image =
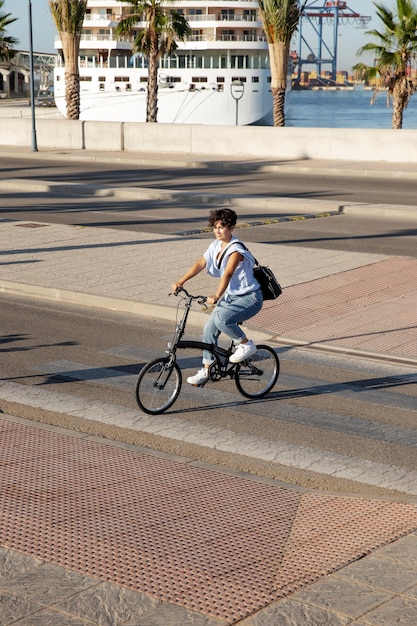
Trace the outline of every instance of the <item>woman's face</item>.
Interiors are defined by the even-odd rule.
[[[228,243],[231,239],[232,235],[233,227],[229,227],[221,221],[218,221],[214,223],[213,232],[217,240]]]

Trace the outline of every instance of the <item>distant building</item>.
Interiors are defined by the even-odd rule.
[[[26,96],[30,90],[30,53],[27,51],[16,51],[14,58],[9,61],[0,62],[0,97]],[[34,66],[35,84],[36,88],[47,89],[53,82],[53,71],[56,61],[57,54],[39,53],[34,53],[33,58]]]

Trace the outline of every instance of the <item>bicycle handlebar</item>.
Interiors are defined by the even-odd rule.
[[[205,305],[207,301],[207,297],[203,295],[193,295],[188,292],[184,287],[180,287],[174,292],[172,292],[168,295],[173,295],[178,296],[182,293],[188,298],[191,300],[195,300],[201,305]]]

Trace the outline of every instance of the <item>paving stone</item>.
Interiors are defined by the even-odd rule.
[[[164,602],[158,605],[156,608],[139,618],[135,618],[122,625],[125,626],[212,626],[224,626],[230,623],[225,621],[210,617],[198,612],[189,610],[173,604]]]
[[[382,603],[390,600],[394,596],[392,594],[372,588],[371,586],[351,582],[338,575],[333,575],[307,587],[307,588],[297,593],[297,601],[310,605],[333,611],[352,618],[359,618]]]
[[[388,557],[400,562],[406,563],[410,566],[412,566],[417,570],[417,533],[414,532],[389,545],[382,548],[379,553],[382,556]]]
[[[417,584],[416,584],[404,591],[402,595],[407,597],[412,598],[417,600]]]
[[[24,573],[16,579],[5,580],[1,581],[0,586],[3,590],[14,594],[40,604],[49,606],[50,604],[59,602],[74,595],[92,586],[99,584],[99,581],[90,577],[54,565],[44,564],[34,570]]]
[[[0,622],[1,626],[7,626],[19,619],[33,614],[41,609],[40,605],[10,593],[0,591]]]
[[[102,583],[97,586],[74,596],[58,605],[57,608],[63,611],[88,620],[101,626],[116,626],[120,624],[124,624],[134,617],[141,623],[142,615],[157,606],[161,602],[145,594],[129,590],[117,585],[108,583]]]
[[[44,609],[25,618],[17,621],[13,621],[13,626],[99,626],[99,623],[94,624],[73,616],[64,614],[52,609]],[[6,624],[4,625],[1,621],[2,626],[6,626]]]
[[[403,626],[416,626],[417,620],[417,601],[402,597],[397,597],[392,600],[383,604],[377,608],[363,616],[365,623],[374,626],[393,626],[396,624]]]
[[[354,580],[364,583],[389,592],[402,593],[414,583],[417,583],[416,577],[417,575],[415,568],[407,562],[399,563],[387,558],[381,557],[378,552],[376,555],[369,556],[356,563],[345,568],[340,572],[341,576],[345,576],[353,581]]]
[[[3,579],[15,578],[20,575],[36,568],[43,564],[43,561],[19,552],[10,550],[0,547],[0,586]]]
[[[245,626],[344,626],[350,623],[350,618],[325,609],[300,603],[295,600],[288,598],[271,605],[265,609],[248,618],[241,621],[238,625]]]

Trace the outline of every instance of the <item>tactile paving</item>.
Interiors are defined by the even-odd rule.
[[[83,573],[225,620],[237,620],[398,538],[417,528],[417,504],[377,501],[300,492],[148,455],[140,452],[0,419],[0,462],[1,480],[0,542],[4,546]]]
[[[260,313],[251,320],[251,325],[273,332],[280,336],[307,343],[319,343],[378,353],[391,353],[397,356],[414,357],[417,352],[415,276],[417,272],[417,260],[405,257],[391,257],[385,260],[288,287],[277,300],[265,303]]]

